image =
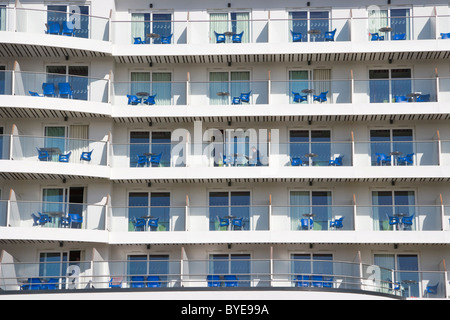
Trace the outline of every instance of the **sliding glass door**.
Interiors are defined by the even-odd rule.
[[[219,225],[220,218],[232,220],[233,218],[242,219],[243,223],[243,227],[242,230],[250,230],[250,192],[240,191],[234,192],[209,192],[209,204],[210,226],[210,231],[219,230],[226,230],[231,228],[221,228]]]
[[[290,191],[290,208],[291,230],[302,230],[302,220],[312,219],[313,225],[309,224],[313,230],[328,230],[329,222],[332,218],[332,212],[331,208],[332,202],[332,196],[330,191]]]

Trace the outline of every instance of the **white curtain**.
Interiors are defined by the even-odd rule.
[[[145,30],[145,14],[143,13],[133,13],[132,15],[131,30],[132,39],[131,39],[133,44],[134,42],[134,38],[137,37],[141,37],[141,40],[145,41],[146,37]]]
[[[231,72],[231,98],[236,97],[240,97],[241,93],[246,93],[250,92],[250,72],[246,71],[242,71],[244,72]]]
[[[210,16],[210,43],[216,43],[216,39],[215,32],[218,33],[224,33],[228,31],[228,13],[211,13]]]
[[[386,41],[388,39],[386,33],[381,33],[379,30],[380,28],[389,26],[388,25],[388,10],[370,10],[369,13],[369,18],[368,22],[369,32],[370,34],[377,33],[381,36],[385,36]],[[369,41],[371,37],[369,34]]]
[[[210,84],[209,82],[210,90],[210,105],[228,104],[229,98],[227,95],[221,96],[217,93],[222,93],[229,92],[228,84],[229,82],[229,76],[228,72],[210,72]]]
[[[6,7],[4,6],[0,6],[0,31],[6,31]]]
[[[150,94],[151,90],[150,86],[151,76],[150,72],[132,72],[131,75],[131,89],[130,93],[131,95],[135,95],[139,92],[146,92]]]
[[[157,105],[170,105],[172,101],[172,92],[171,73],[152,73],[152,95],[156,95],[155,101]]]
[[[380,277],[382,292],[389,293],[389,288],[393,288],[395,285],[391,283],[394,282],[393,276],[393,272],[390,271],[395,269],[395,256],[391,254],[374,254],[374,264],[381,268]]]
[[[311,213],[310,192],[308,191],[290,191],[290,210],[291,230],[299,230],[301,226],[301,219],[304,219],[303,214]]]
[[[70,158],[70,162],[78,162],[81,156],[82,152],[89,152],[89,138],[89,125],[70,125],[69,149],[72,153]]]
[[[327,97],[328,98],[326,103],[331,103],[332,98],[331,85],[331,69],[315,69],[314,72],[314,87],[315,93],[313,94],[317,96],[324,92],[328,92]]]
[[[309,71],[304,70],[298,71],[289,71],[289,81],[290,79],[288,91],[289,89],[288,95],[290,98],[290,104],[294,103],[293,98],[294,100],[294,96],[292,92],[298,93],[303,96],[307,95],[301,91],[308,88],[309,90]],[[308,104],[308,101],[304,102]]]
[[[244,32],[242,38],[242,43],[249,43],[250,37],[250,30],[249,13],[247,12],[237,12],[239,13],[235,13],[236,17],[236,21],[232,22],[236,24],[235,27],[236,31],[234,32],[237,34],[241,34],[239,33]],[[233,28],[234,30],[234,25]]]

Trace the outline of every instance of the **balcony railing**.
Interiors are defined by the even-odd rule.
[[[254,288],[287,287],[312,288],[329,291],[335,289],[353,290],[370,293],[376,293],[408,298],[448,298],[447,271],[407,271],[387,269],[374,265],[329,260],[307,259],[274,260],[268,259],[246,259],[176,260],[163,259],[140,259],[124,261],[80,261],[73,263],[67,261],[34,263],[3,263],[0,278],[1,289],[7,292],[22,290],[37,292],[43,290],[57,291],[70,289],[72,290],[113,288],[117,290],[124,288],[140,289],[145,288],[189,288],[210,287],[237,288],[241,287]],[[436,285],[438,284],[436,293],[429,293],[427,289]]]
[[[339,167],[346,166],[352,166],[353,162],[353,147],[352,142],[332,141],[327,142],[293,142],[288,144],[282,143],[278,144],[274,143],[271,144],[271,151],[276,154],[285,155],[287,156],[282,160],[282,164],[295,167],[326,166],[335,166]]]
[[[22,8],[6,8],[8,19],[6,25],[6,31],[20,32],[34,34],[46,34],[64,37],[70,37],[106,41],[110,41],[110,19],[101,17],[78,13],[73,11],[68,12]]]
[[[323,205],[301,206],[291,205],[293,206],[272,206],[271,211],[272,217],[271,230],[284,231],[305,231],[312,230],[317,231],[340,230],[355,230],[354,219],[356,208],[355,206],[327,206]]]
[[[155,206],[151,207],[111,207],[111,214],[114,219],[112,226],[112,230],[115,232],[163,232],[186,231],[186,221],[187,207],[178,207]],[[127,219],[118,219],[122,217]]]
[[[104,79],[100,79],[62,74],[43,73],[21,72],[14,71],[14,76],[15,82],[13,94],[21,96],[33,96],[37,98],[56,98],[96,102],[109,103],[108,93],[109,81]]]
[[[439,156],[440,145],[439,141],[384,141],[362,142],[357,141],[355,144],[355,157],[359,157],[358,166],[435,166],[440,165],[440,154]],[[364,156],[364,161],[361,157]]]
[[[101,205],[80,204],[76,203],[56,202],[52,202],[42,201],[38,202],[28,201],[10,201],[10,210],[8,214],[8,225],[12,227],[27,228],[60,228],[94,230],[105,230],[105,206]]]
[[[113,97],[113,104],[117,105],[140,106],[152,106],[156,108],[163,105],[187,105],[187,82],[156,81],[152,82],[139,82],[114,82],[112,95]]]
[[[232,205],[234,206],[213,206],[205,207],[189,206],[189,215],[192,217],[208,217],[209,227],[202,223],[195,223],[191,217],[191,223],[190,230],[229,231],[260,231],[269,230],[269,206]]]
[[[52,137],[18,136],[12,135],[12,160],[48,162],[58,162],[76,164],[85,164],[107,166],[107,141],[96,141],[81,139],[76,139]]]

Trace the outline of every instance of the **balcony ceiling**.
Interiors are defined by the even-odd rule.
[[[108,181],[105,179],[103,179],[85,176],[79,175],[75,175],[63,174],[65,175],[57,174],[53,174],[41,173],[43,174],[35,173],[29,173],[7,172],[0,172],[0,180],[9,181],[48,181],[55,180],[62,181],[64,178],[66,181],[73,180],[103,180]]]
[[[160,124],[175,123],[191,123],[195,121],[200,121],[206,123],[221,123],[225,125],[229,122],[234,123],[245,123],[247,127],[252,122],[264,123],[287,122],[337,122],[372,121],[388,121],[392,120],[397,121],[435,120],[450,120],[450,114],[446,113],[441,113],[439,114],[403,114],[381,115],[319,115],[315,116],[307,115],[303,115],[269,116],[240,116],[218,117],[186,117],[182,116],[178,117],[115,117],[114,120],[117,123],[125,123],[123,124],[133,123],[137,124],[144,123]]]
[[[103,52],[67,48],[41,45],[20,44],[10,43],[0,43],[0,57],[9,58],[62,58],[69,57],[73,58],[80,57],[86,57],[90,58],[95,57],[102,57],[111,56]]]
[[[221,184],[225,187],[229,182],[234,183],[241,183],[247,185],[253,183],[302,183],[309,184],[310,182],[315,183],[349,183],[356,182],[360,183],[382,182],[391,184],[393,181],[397,183],[408,182],[424,183],[427,182],[450,182],[450,178],[441,177],[443,178],[397,178],[393,179],[389,178],[336,178],[316,179],[292,178],[273,178],[243,179],[239,178],[221,179],[184,179],[180,178],[172,179],[126,179],[110,180],[117,184],[145,184],[152,183],[152,186],[156,186],[159,184],[192,184],[196,183],[207,184]]]
[[[18,118],[40,118],[53,119],[57,118],[64,119],[65,117],[74,118],[105,118],[106,116],[101,114],[89,113],[77,112],[57,110],[43,109],[28,108],[6,107],[0,107],[0,118],[7,118],[11,119]]]
[[[278,63],[282,62],[291,63],[300,62],[307,63],[308,61],[315,62],[353,62],[376,61],[389,61],[391,58],[393,61],[450,59],[450,51],[425,51],[403,52],[385,52],[333,53],[292,53],[270,54],[245,54],[201,55],[158,55],[154,56],[124,55],[114,57],[117,63],[138,63],[169,64],[227,64],[228,62],[237,63]]]

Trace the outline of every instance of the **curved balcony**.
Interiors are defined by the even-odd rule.
[[[88,55],[93,57],[100,56],[110,56],[112,52],[112,46],[109,33],[110,25],[110,19],[73,12],[67,12],[22,8],[17,7],[15,8],[5,8],[6,23],[2,35],[1,41],[8,50],[3,50],[4,56],[8,56],[13,58],[22,57],[34,57],[45,58],[49,56],[63,58],[67,56],[75,57]]]
[[[311,289],[320,296],[326,297],[332,293],[363,297],[367,295],[383,297],[388,299],[401,298],[448,298],[447,271],[414,271],[394,270],[364,263],[355,263],[343,261],[295,258],[291,259],[252,259],[248,258],[211,260],[171,260],[167,259],[135,260],[131,259],[127,261],[81,261],[76,264],[76,276],[72,276],[74,266],[68,266],[66,262],[24,263],[2,262],[1,290],[6,294],[20,290],[30,294],[41,292],[46,289],[48,293],[56,294],[72,288],[82,294],[84,288],[98,289],[113,288],[113,292],[124,290],[129,294],[133,291],[162,294],[161,288],[171,291],[197,289],[209,290],[209,295],[214,294],[216,288],[236,292],[241,288],[246,288],[246,293],[253,289],[263,290],[265,296],[270,295],[271,290],[283,288],[296,291],[296,297],[301,297],[303,292],[312,295]],[[436,284],[440,283],[442,288],[432,295],[428,294],[425,289]],[[70,283],[65,279],[70,276]]]
[[[0,164],[4,172],[9,173],[21,173],[28,174],[32,176],[44,174],[65,177],[92,177],[108,179],[110,176],[110,170],[107,164],[107,141],[96,141],[81,139],[75,139],[52,137],[20,136],[15,135],[5,135],[0,137],[3,150]]]
[[[109,103],[109,80],[61,74],[43,73],[11,71],[0,71],[0,75],[5,81],[1,83],[0,94],[0,105],[4,108],[20,109],[30,117],[36,117],[32,112],[41,112],[43,117],[50,117],[53,110],[57,111],[60,116],[64,117],[68,115],[87,114],[106,116],[111,116],[111,106]]]

